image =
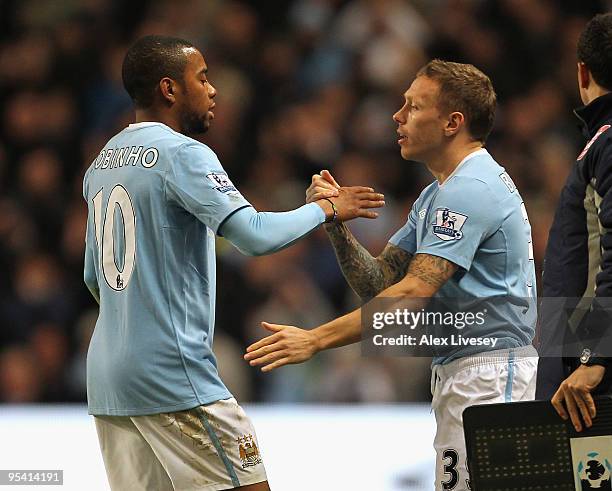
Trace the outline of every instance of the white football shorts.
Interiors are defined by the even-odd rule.
[[[254,429],[250,420],[233,397],[184,411],[143,416],[95,416],[96,429],[110,486],[113,491],[155,491],[226,490],[267,480]]]
[[[510,350],[497,350],[458,359],[444,365],[434,365],[432,372],[431,386],[433,398],[432,405],[437,425],[434,447],[436,451],[436,475],[435,490],[440,491],[463,491],[470,490],[469,478],[466,461],[466,451],[462,420],[462,413],[468,406],[485,404],[533,400],[535,396],[537,365],[538,361],[537,352],[532,345]]]

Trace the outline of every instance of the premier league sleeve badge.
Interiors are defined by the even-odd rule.
[[[442,240],[446,241],[455,240],[460,240],[463,236],[461,230],[468,217],[468,216],[451,210],[448,208],[437,208],[435,215],[435,220],[433,224],[433,234]]]

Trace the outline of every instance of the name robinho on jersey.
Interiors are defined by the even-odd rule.
[[[126,146],[126,147],[103,149],[94,161],[94,169],[111,169],[130,166],[135,166],[139,165],[145,168],[151,168],[157,163],[159,156],[159,150],[154,147],[149,147],[145,149],[143,146]]]

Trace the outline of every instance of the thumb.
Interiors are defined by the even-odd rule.
[[[284,326],[265,322],[261,322],[262,327],[267,330],[271,332],[278,332],[282,330]]]
[[[336,187],[339,188],[340,188],[339,184],[337,183],[331,174],[328,170],[322,170],[321,172],[321,176],[326,180]]]

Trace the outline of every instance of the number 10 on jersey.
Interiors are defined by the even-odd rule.
[[[126,288],[133,272],[135,263],[136,245],[135,231],[136,225],[134,208],[130,197],[126,189],[118,183],[111,191],[106,207],[103,213],[103,188],[94,196],[93,201],[95,234],[99,255],[98,259],[105,279],[110,288],[116,291],[121,291]],[[116,260],[117,239],[114,232],[118,230],[116,220],[118,214],[121,218],[124,242],[122,266],[121,271]],[[117,207],[120,213],[115,213]]]

